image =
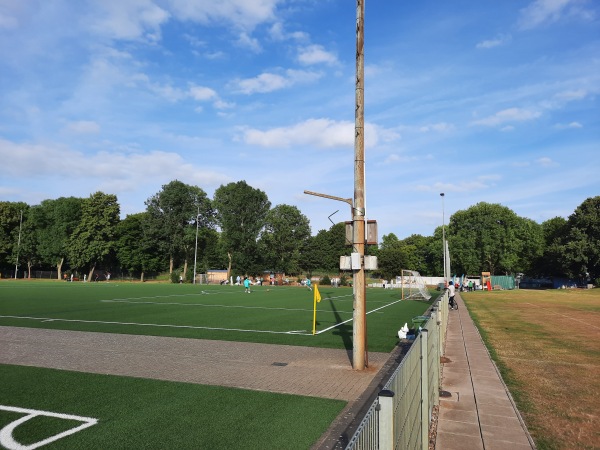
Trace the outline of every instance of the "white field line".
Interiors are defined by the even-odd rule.
[[[353,318],[347,320],[334,325],[319,331],[314,334],[317,335],[330,330],[344,324],[353,320]],[[366,313],[367,315],[378,311],[379,310],[395,304],[403,300],[401,299],[394,302],[385,305],[375,309]]]
[[[168,302],[160,302],[138,301],[119,299],[113,300],[100,300],[100,302],[113,303],[141,304],[154,305],[167,305],[190,306],[210,307],[227,308],[253,309],[270,310],[294,311],[311,312],[314,310],[312,309],[294,308],[272,307],[247,306],[241,305],[206,304],[200,303],[190,303]],[[352,314],[352,311],[338,311],[345,314]]]
[[[3,410],[12,412],[26,414],[25,416],[12,422],[4,427],[0,431],[0,445],[7,449],[16,450],[32,450],[38,448],[62,438],[75,433],[98,423],[97,419],[87,417],[57,413],[0,405],[0,410]],[[24,445],[15,441],[12,434],[15,428],[24,423],[38,416],[45,416],[57,418],[65,420],[69,420],[83,422],[78,426],[52,436],[48,438],[29,445]]]
[[[586,323],[585,321],[571,317],[567,315],[558,313],[557,312],[540,309],[539,306],[532,303],[525,303],[523,304],[528,304],[534,306],[538,308],[538,311],[542,311],[547,314],[552,314],[561,316],[570,320],[576,321],[581,323],[588,327],[591,327],[600,330],[600,327]]]
[[[231,328],[195,326],[187,325],[157,324],[128,322],[106,321],[87,320],[75,319],[60,319],[40,317],[20,316],[14,316],[0,315],[0,318],[25,319],[49,322],[55,322],[90,323],[98,324],[119,325],[129,325],[147,327],[176,328],[205,330],[228,331],[233,331],[251,333],[282,334],[289,334],[312,335],[312,333],[306,333],[302,331],[295,330],[289,331],[254,330]]]
[[[225,331],[232,331],[250,333],[282,334],[313,335],[303,330],[280,331],[260,330],[253,330],[233,328],[197,326],[185,325],[157,324],[129,322],[105,321],[74,319],[60,319],[45,317],[17,316],[0,315],[0,318],[6,318],[36,320],[48,322],[58,321],[56,322],[89,323],[115,325],[130,325],[147,327],[177,328],[206,330]],[[260,307],[221,305],[205,305],[176,303],[156,302],[137,302],[130,299],[117,299],[113,300],[99,300],[102,302],[109,302],[134,304],[138,303],[143,304],[152,304],[159,305],[172,304],[188,306],[216,306],[230,308],[271,309],[275,309],[295,311],[313,311],[313,309],[270,308]],[[347,320],[334,325],[318,332],[315,334],[320,334],[353,320],[353,317]],[[401,299],[385,305],[368,312],[367,314],[374,313],[381,309],[385,308],[401,301]],[[152,297],[138,297],[141,298],[155,298],[174,297],[172,296],[156,296]],[[346,295],[342,296],[332,297],[328,299],[348,297],[353,297],[353,295]],[[182,296],[197,295],[199,294],[178,294],[177,296]],[[349,312],[342,312],[348,315]]]

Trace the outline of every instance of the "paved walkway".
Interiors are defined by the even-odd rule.
[[[522,450],[531,449],[535,447],[493,362],[460,296],[456,294],[459,310],[450,311],[445,352],[445,357],[451,360],[443,364],[443,373],[442,390],[451,393],[450,398],[440,398],[440,406],[437,429],[436,449],[445,450],[511,449]]]
[[[248,389],[354,401],[365,392],[378,371],[391,356],[386,353],[369,353],[370,368],[364,371],[353,371],[351,364],[351,354],[344,350],[192,339],[12,327],[0,327],[0,363],[51,368],[96,373],[127,376],[243,388]]]

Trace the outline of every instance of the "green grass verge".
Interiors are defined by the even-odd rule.
[[[182,285],[151,283],[88,283],[2,281],[0,285],[0,325],[57,329],[239,341],[332,348],[352,349],[352,333],[353,297],[351,288],[320,287],[322,301],[317,304],[317,335],[312,336],[313,308],[313,293],[305,288],[298,287],[256,286],[251,294],[245,294],[243,287],[231,286]],[[416,301],[399,301],[400,290],[367,289],[367,337],[369,351],[390,352],[397,343],[397,330],[407,321],[410,327],[412,317],[423,314],[432,302]]]
[[[0,365],[0,405],[95,418],[99,423],[43,447],[49,449],[163,449],[167,448],[204,449],[308,449],[316,441],[345,406],[343,401],[180,383],[18,366]],[[30,445],[80,424],[55,418],[37,417],[15,428],[13,438],[24,445]],[[0,429],[24,415],[0,410]]]

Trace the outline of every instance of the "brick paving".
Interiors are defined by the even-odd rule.
[[[41,329],[13,327],[0,327],[0,363],[51,368],[84,372],[127,376],[204,384],[353,401],[363,394],[379,370],[390,357],[387,353],[369,353],[369,369],[357,372],[351,368],[351,353],[343,350],[208,340]]]

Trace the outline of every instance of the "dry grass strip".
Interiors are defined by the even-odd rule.
[[[600,441],[600,410],[598,398],[600,394],[600,289],[587,290],[550,290],[540,291],[522,290],[466,293],[462,296],[490,349],[539,449],[598,449]]]

